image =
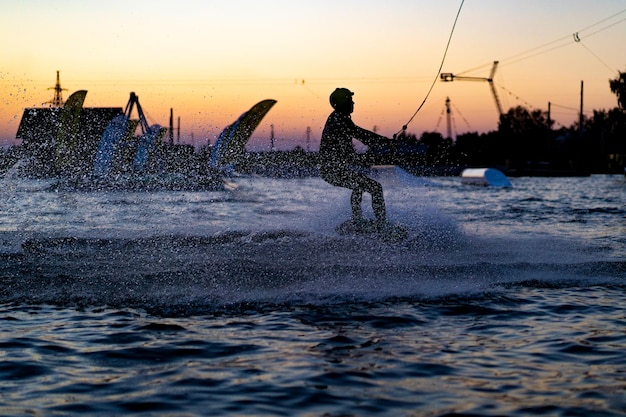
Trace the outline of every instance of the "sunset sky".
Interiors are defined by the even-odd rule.
[[[85,107],[125,107],[130,91],[136,92],[151,124],[168,125],[170,107],[181,120],[181,141],[197,145],[213,142],[221,130],[258,101],[270,98],[278,101],[254,134],[252,145],[259,149],[269,147],[270,128],[273,124],[279,150],[305,145],[307,127],[311,128],[311,150],[317,149],[322,128],[330,110],[327,97],[335,87],[346,87],[355,92],[355,123],[390,137],[405,124],[424,99],[435,78],[461,1],[393,0],[380,1],[362,0],[231,0],[227,1],[197,0],[117,0],[101,1],[67,0],[0,0],[0,41],[2,56],[0,63],[0,144],[12,144],[24,108],[40,106],[52,99],[57,69],[61,71],[64,99],[77,90],[88,90]],[[626,69],[626,0],[465,0],[442,71],[487,78],[494,60],[501,61],[494,80],[505,111],[514,106],[546,110],[550,101],[557,126],[570,126],[577,118],[581,84],[584,80],[584,110],[589,116],[593,109],[608,109],[617,106],[616,96],[610,92],[608,81]],[[446,124],[442,114],[447,96],[451,99],[454,119],[453,133],[496,130],[498,114],[488,83],[457,80],[449,84],[437,81],[426,103],[407,130],[416,134],[436,130],[446,134]]]

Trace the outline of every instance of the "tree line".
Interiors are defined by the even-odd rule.
[[[624,173],[626,158],[626,72],[619,72],[618,78],[609,80],[610,89],[617,97],[618,106],[609,110],[594,110],[592,116],[585,116],[569,127],[554,128],[555,122],[551,120],[547,112],[542,110],[530,110],[522,106],[513,107],[499,117],[498,130],[480,134],[473,132],[458,135],[455,141],[437,132],[425,132],[419,138],[409,133],[399,138],[398,149],[408,145],[413,147],[422,146],[421,156],[414,161],[428,167],[456,167],[498,167],[512,174],[578,175],[588,173]]]

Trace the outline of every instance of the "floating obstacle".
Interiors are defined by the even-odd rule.
[[[475,168],[471,169],[465,169],[461,175],[461,180],[463,184],[484,186],[503,187],[511,187],[512,185],[506,176],[499,170],[491,168]]]

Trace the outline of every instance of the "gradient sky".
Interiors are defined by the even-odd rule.
[[[355,123],[390,137],[404,125],[425,98],[439,67],[461,0],[357,0],[264,0],[177,0],[119,0],[97,1],[73,0],[0,0],[0,41],[2,56],[0,63],[0,144],[8,144],[15,136],[24,107],[37,107],[52,99],[56,73],[60,69],[64,98],[78,89],[88,90],[85,107],[124,107],[132,90],[137,94],[151,124],[168,125],[170,107],[181,120],[181,141],[198,145],[214,140],[221,130],[259,100],[270,98],[278,101],[254,134],[252,144],[257,148],[269,147],[270,125],[274,125],[277,148],[306,147],[306,128],[311,127],[311,149],[316,149],[329,110],[328,95],[336,87],[346,87],[355,92]],[[442,71],[487,78],[494,60],[501,61],[494,80],[505,110],[516,105],[545,110],[552,101],[552,117],[559,126],[569,126],[577,119],[581,84],[584,80],[584,111],[590,115],[593,109],[608,109],[617,106],[616,96],[610,92],[608,81],[626,69],[626,0],[465,0]],[[451,98],[454,121],[453,133],[496,130],[498,115],[487,82],[455,81],[449,84],[437,81],[426,103],[407,130],[414,134],[436,130],[446,135],[446,124],[442,114],[447,96]],[[573,40],[576,32],[581,42]]]

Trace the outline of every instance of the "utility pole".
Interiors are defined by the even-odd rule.
[[[451,129],[451,116],[450,101],[449,97],[447,97],[445,102],[446,108],[447,132],[447,138],[451,139],[452,138]]]
[[[270,126],[271,130],[270,137],[270,149],[273,153],[275,150],[275,143],[274,130],[274,126],[272,123]]]
[[[169,125],[170,126],[169,131],[169,144],[172,145],[173,145],[174,141],[174,134],[173,115],[173,108],[170,108],[170,112]]]
[[[548,102],[548,107],[547,118],[548,128],[551,129],[551,102]]]
[[[306,152],[309,153],[310,151],[310,140],[311,128],[309,125],[306,130]]]
[[[579,125],[579,132],[582,136],[583,126],[583,118],[584,120],[583,107],[584,87],[584,81],[581,80],[580,97],[580,104]]]

